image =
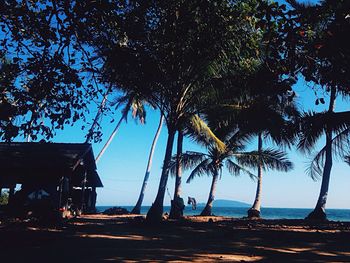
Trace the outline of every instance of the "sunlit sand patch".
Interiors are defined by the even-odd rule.
[[[161,249],[161,254],[167,256],[166,262],[180,263],[181,262],[216,262],[220,261],[227,262],[252,262],[261,260],[264,258],[261,256],[252,256],[237,254],[196,254],[185,256],[181,250],[173,249]],[[140,261],[130,260],[123,258],[116,257],[114,258],[103,259],[106,261],[112,261],[133,262],[138,262]],[[144,260],[141,262],[165,262],[165,259],[160,260],[155,259],[151,260]],[[182,255],[178,257],[174,254]],[[175,259],[180,258],[182,259]]]
[[[100,225],[105,225],[105,223],[91,222],[74,222],[70,223],[70,224],[78,226],[90,225],[94,225],[94,226],[98,225],[102,226]]]
[[[96,214],[92,214],[90,215],[84,215],[80,216],[80,218],[85,219],[94,219],[98,220],[103,219],[110,219],[127,218],[144,217],[146,216],[142,215],[129,214],[125,215],[112,215]]]
[[[207,221],[212,220],[213,222],[217,222],[229,220],[231,220],[233,219],[229,217],[219,216],[185,216],[185,218],[193,222],[209,222]]]
[[[312,248],[291,248],[293,247],[289,248],[291,250],[299,253],[304,252],[312,251],[314,249]]]
[[[214,262],[218,261],[231,262],[243,262],[241,261],[247,262],[251,262],[261,260],[264,258],[260,256],[252,256],[237,254],[194,254],[192,259],[190,260],[193,262]],[[176,262],[180,262],[182,261],[178,261]]]
[[[321,256],[326,256],[337,257],[338,255],[337,253],[322,251],[313,251],[313,253],[314,253]]]
[[[156,240],[160,240],[160,238],[150,238],[138,235],[133,235],[119,236],[100,234],[80,234],[77,236],[85,238],[98,238],[109,239],[126,240],[137,240],[141,241]]]
[[[47,228],[49,229],[44,229],[45,231],[52,232],[63,232],[63,230],[59,229]],[[28,230],[35,231],[43,231],[43,228],[33,227],[27,227]]]
[[[299,252],[291,250],[292,249],[286,248],[272,248],[266,247],[259,246],[255,247],[255,248],[268,251],[279,252],[283,253],[294,254],[299,253]]]

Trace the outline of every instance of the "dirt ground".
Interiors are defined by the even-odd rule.
[[[1,262],[97,262],[104,261],[127,262],[182,262],[186,261],[201,262],[350,262],[350,223],[344,223],[330,222],[322,224],[313,224],[300,220],[250,220],[219,217],[188,217],[179,221],[166,221],[158,225],[149,225],[145,223],[142,216],[120,216],[86,215],[85,216],[67,221],[59,226],[51,227],[38,226],[32,223],[14,222],[0,223],[0,256]]]

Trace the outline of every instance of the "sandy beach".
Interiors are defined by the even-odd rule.
[[[127,262],[182,262],[186,261],[199,262],[214,262],[218,261],[229,262],[350,262],[350,223],[329,222],[320,224],[313,224],[300,220],[255,220],[236,219],[221,217],[188,217],[179,221],[166,221],[159,225],[149,225],[144,222],[143,216],[128,215],[122,216],[86,215],[79,218],[73,219],[55,227],[39,226],[32,223],[2,222],[0,226],[0,253],[2,262],[95,262],[104,261]]]

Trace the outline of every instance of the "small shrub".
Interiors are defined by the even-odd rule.
[[[5,192],[0,193],[0,205],[7,205],[8,203],[9,198],[9,194],[8,191],[3,191]]]

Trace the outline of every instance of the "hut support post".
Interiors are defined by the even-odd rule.
[[[62,199],[63,183],[63,177],[62,177],[59,184],[59,196],[58,209],[60,209],[62,205]]]
[[[85,209],[85,192],[86,184],[87,174],[85,170],[84,174],[84,178],[82,184],[82,190],[81,205],[81,212],[84,213]]]
[[[10,204],[12,202],[15,190],[15,185],[11,185],[9,191],[9,195],[8,204]]]

